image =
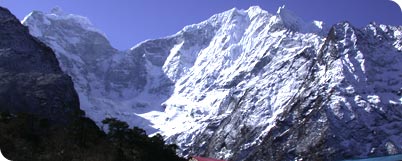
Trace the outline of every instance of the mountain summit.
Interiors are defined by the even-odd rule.
[[[372,24],[360,29],[347,22],[342,22],[328,27],[321,21],[306,22],[283,7],[279,8],[277,13],[271,14],[256,6],[244,10],[234,9],[214,15],[207,20],[200,23],[187,26],[176,34],[163,38],[145,41],[126,51],[119,51],[113,48],[102,33],[95,29],[87,19],[78,15],[32,12],[23,20],[23,24],[29,27],[31,33],[54,49],[63,70],[72,76],[81,101],[81,108],[86,111],[87,115],[98,122],[106,117],[112,116],[141,127],[152,133],[161,132],[168,141],[179,145],[181,155],[193,155],[234,160],[335,160],[402,153],[402,52],[402,27]]]

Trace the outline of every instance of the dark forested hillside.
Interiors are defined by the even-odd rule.
[[[184,159],[178,157],[175,153],[177,145],[166,145],[161,136],[157,135],[150,137],[146,135],[145,131],[136,127],[130,129],[126,123],[112,118],[104,120],[104,125],[109,128],[107,134],[102,131],[95,125],[93,121],[87,118],[80,118],[68,125],[60,125],[49,122],[50,119],[40,118],[30,114],[20,113],[16,115],[5,112],[0,114],[0,148],[5,157],[14,161],[72,161],[70,160],[90,161],[158,161],[162,160],[167,161],[179,161]]]

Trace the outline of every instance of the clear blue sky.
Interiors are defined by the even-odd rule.
[[[0,5],[9,9],[20,19],[33,10],[37,10],[47,12],[52,8],[56,6],[60,7],[67,13],[72,13],[82,15],[89,18],[96,27],[103,31],[107,35],[113,46],[119,49],[127,49],[144,40],[168,36],[177,32],[187,25],[197,23],[207,19],[214,14],[228,10],[235,7],[239,9],[246,9],[253,5],[259,5],[264,9],[271,13],[275,13],[278,7],[284,5],[302,18],[307,21],[316,20],[321,20],[331,25],[337,22],[346,20],[359,27],[364,26],[373,21],[379,23],[395,25],[402,25],[402,14],[401,10],[395,3],[388,0],[114,0],[116,1],[108,0],[0,0]]]

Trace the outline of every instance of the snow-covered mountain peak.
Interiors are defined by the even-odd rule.
[[[285,27],[293,31],[305,33],[314,33],[325,36],[324,35],[328,33],[328,28],[325,24],[324,22],[315,20],[308,22],[305,21],[294,13],[294,12],[288,9],[287,9],[284,4],[283,6],[279,7],[277,11],[277,15]]]
[[[250,19],[251,19],[257,16],[265,17],[269,17],[273,16],[273,15],[264,10],[259,6],[251,6],[250,8],[245,11],[248,15]]]
[[[268,11],[263,10],[260,6],[250,6],[246,11],[247,13],[252,14],[252,13],[257,14],[264,12],[268,13],[266,12]]]
[[[187,31],[187,30],[196,27],[200,28],[199,27],[207,25],[210,25],[214,27],[218,28],[222,27],[222,25],[230,23],[234,21],[237,21],[238,18],[241,18],[245,16],[246,14],[244,11],[236,9],[237,8],[233,8],[229,10],[221,13],[216,14],[212,16],[208,19],[202,22],[197,24],[191,25],[184,27],[184,30]]]
[[[23,19],[21,23],[29,27],[29,30],[32,35],[41,39],[47,39],[51,40],[55,43],[57,43],[60,48],[71,48],[71,50],[77,50],[88,44],[96,44],[100,45],[107,46],[107,48],[112,48],[104,33],[94,27],[90,20],[87,18],[79,15],[71,14],[64,13],[60,7],[55,7],[48,13],[38,11],[34,11],[29,14]],[[89,57],[90,60],[94,57]],[[105,56],[100,55],[101,58]],[[68,44],[70,46],[65,46]],[[43,29],[47,28],[47,30]]]
[[[283,6],[279,7],[276,14],[272,14],[264,10],[258,6],[252,6],[246,10],[233,8],[233,9],[220,13],[214,15],[208,19],[200,23],[191,25],[185,27],[181,32],[190,32],[204,28],[209,28],[208,30],[213,32],[220,33],[219,31],[227,32],[228,31],[235,31],[236,33],[244,31],[248,28],[252,26],[258,26],[263,25],[272,28],[270,31],[287,30],[304,33],[314,33],[323,36],[327,35],[328,29],[324,22],[320,21],[316,21],[306,22],[291,11],[287,9]]]
[[[216,14],[212,16],[208,19],[200,23],[184,27],[184,31],[186,31],[192,28],[198,28],[202,26],[204,26],[208,24],[217,28],[226,27],[225,24],[229,25],[235,23],[241,22],[243,20],[241,19],[246,19],[250,20],[254,17],[259,15],[264,16],[270,15],[269,14],[269,13],[258,6],[251,6],[249,9],[245,10],[241,9],[233,8],[224,12]]]
[[[194,154],[234,160],[296,160],[300,157],[304,160],[314,160],[313,157],[323,156],[323,160],[331,160],[326,157],[335,156],[340,160],[345,156],[365,156],[369,154],[384,154],[391,145],[400,149],[401,125],[395,121],[402,119],[401,109],[392,109],[387,107],[401,106],[401,49],[401,28],[383,25],[370,25],[363,29],[358,29],[347,23],[338,23],[330,29],[321,21],[306,22],[283,6],[279,8],[277,14],[271,14],[255,6],[245,10],[232,9],[215,15],[200,23],[187,26],[175,34],[167,37],[145,41],[126,51],[118,51],[112,48],[104,36],[75,23],[76,19],[62,18],[70,15],[33,13],[24,22],[35,35],[55,50],[63,69],[73,77],[76,89],[80,96],[81,107],[93,119],[98,122],[107,117],[116,117],[129,123],[146,129],[148,133],[159,132],[171,142],[179,145],[181,156]],[[366,142],[369,138],[381,141]],[[383,128],[387,129],[386,133],[379,132]]]
[[[50,13],[46,13],[39,11],[34,11],[27,15],[21,22],[21,23],[31,27],[32,28],[41,28],[52,24],[53,23],[57,24],[61,26],[67,27],[67,26],[74,29],[80,29],[85,31],[89,31],[96,32],[100,34],[105,37],[106,37],[104,33],[94,27],[90,20],[86,17],[78,15],[72,14],[66,14],[60,7],[56,7],[52,9],[51,9]],[[42,36],[43,33],[39,32],[39,30],[37,29],[32,29],[31,28],[30,33],[35,36]],[[40,26],[28,25],[31,23],[37,25],[46,25],[44,26]]]

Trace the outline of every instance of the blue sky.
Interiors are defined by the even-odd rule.
[[[316,20],[321,20],[328,24],[334,24],[334,23],[347,20],[357,27],[362,27],[373,21],[379,23],[395,25],[402,25],[402,14],[401,10],[395,3],[388,0],[118,0],[114,1],[110,0],[0,0],[0,5],[9,9],[20,19],[33,10],[37,10],[47,12],[56,6],[60,7],[67,13],[72,13],[82,15],[89,18],[96,27],[103,31],[107,35],[113,46],[119,49],[127,49],[144,40],[168,36],[177,32],[187,25],[197,23],[207,19],[214,14],[228,10],[235,7],[239,9],[246,9],[254,5],[259,5],[264,9],[271,13],[275,13],[279,6],[285,5],[287,9],[291,10],[303,19],[307,21]]]

